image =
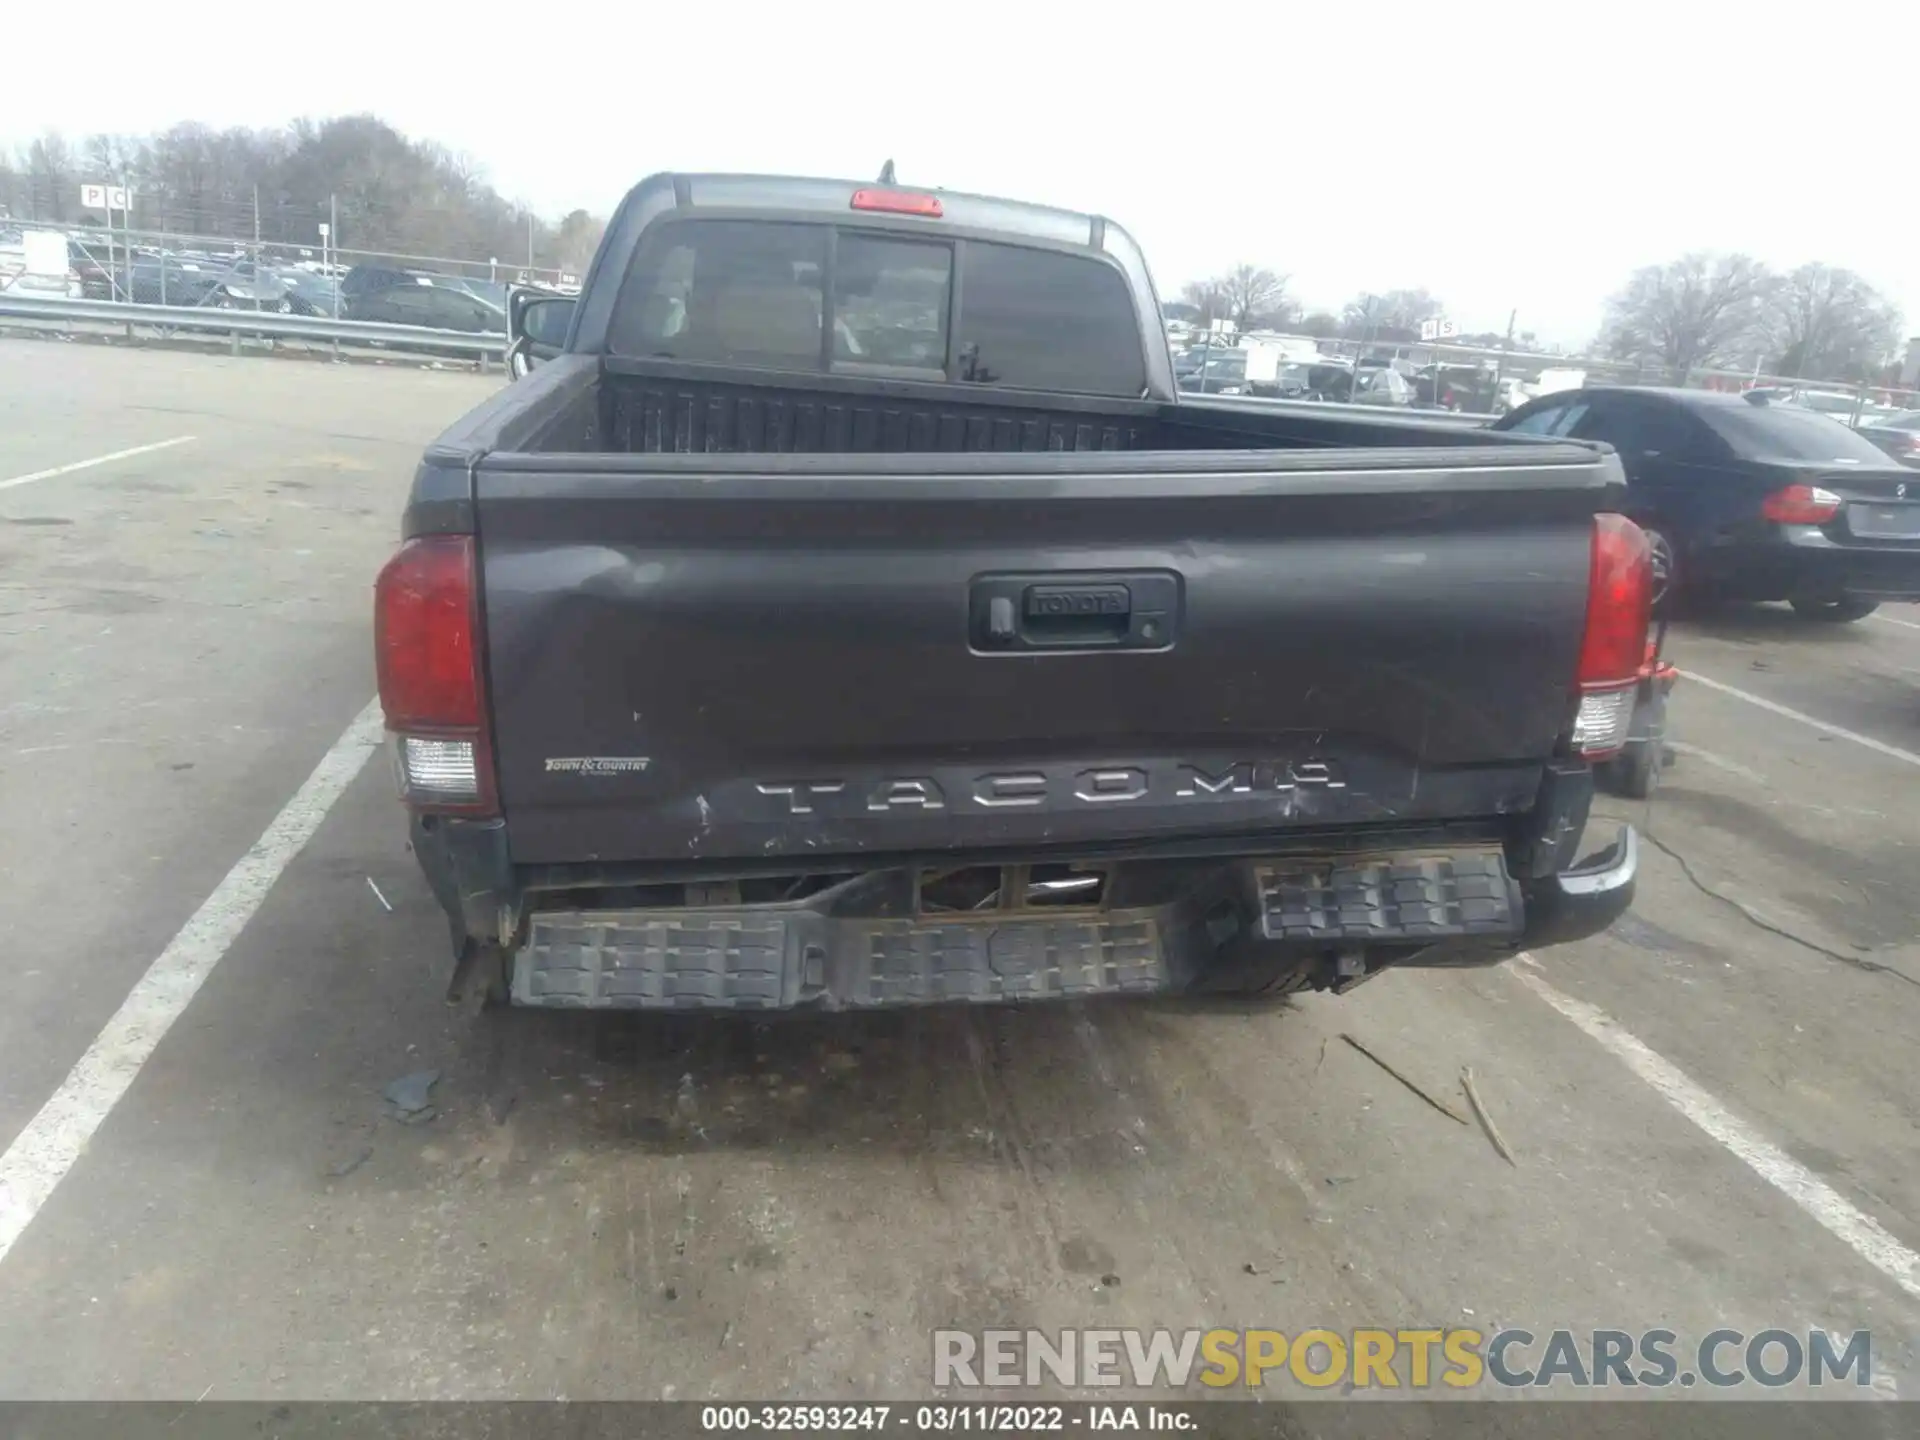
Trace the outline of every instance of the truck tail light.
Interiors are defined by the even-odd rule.
[[[1649,545],[1642,530],[1623,515],[1604,513],[1594,517],[1586,617],[1577,673],[1578,700],[1571,741],[1574,752],[1589,758],[1605,758],[1624,747],[1631,727],[1641,669],[1646,659],[1652,577]]]
[[[1806,525],[1825,525],[1836,516],[1843,502],[1839,495],[1820,487],[1803,484],[1791,484],[1767,496],[1762,505],[1762,513],[1767,520],[1781,524]]]
[[[403,799],[416,809],[465,813],[491,813],[495,807],[495,788],[482,693],[474,545],[470,536],[424,536],[407,541],[382,570],[376,583],[375,642],[379,691],[387,727],[393,738],[396,769]]]

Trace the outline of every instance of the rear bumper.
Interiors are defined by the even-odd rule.
[[[1392,965],[1461,966],[1495,963],[1522,949],[1564,943],[1603,931],[1631,905],[1639,850],[1628,828],[1608,849],[1581,867],[1523,883],[1512,876],[1499,846],[1334,859],[1299,857],[1236,860],[1108,879],[1114,894],[1145,902],[1108,909],[919,914],[915,870],[869,871],[796,905],[534,910],[511,960],[511,999],[524,1007],[601,1009],[830,1010],[1183,993],[1208,990],[1216,973],[1258,963],[1292,988],[1344,988]]]
[[[1526,948],[1539,948],[1587,938],[1609,927],[1630,909],[1637,879],[1639,844],[1635,829],[1622,825],[1613,843],[1582,865],[1556,875],[1541,884],[1530,898],[1524,942]]]
[[[1741,594],[1760,599],[1778,599],[1804,593],[1820,596],[1853,596],[1877,600],[1920,600],[1920,544],[1839,544],[1814,527],[1796,527],[1789,531],[1786,542],[1731,546],[1702,556],[1707,577]]]
[[[1817,594],[1849,595],[1880,600],[1920,600],[1920,543],[1910,548],[1810,550],[1802,553],[1797,590],[1804,589]]]

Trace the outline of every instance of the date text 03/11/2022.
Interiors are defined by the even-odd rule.
[[[775,1433],[906,1430],[920,1433],[975,1432],[1047,1432],[1073,1429],[1193,1432],[1198,1420],[1190,1408],[1150,1404],[975,1404],[736,1405],[702,1406],[699,1425],[703,1432],[744,1432]]]

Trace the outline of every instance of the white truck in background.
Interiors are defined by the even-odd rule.
[[[67,233],[60,230],[22,226],[17,229],[0,227],[0,293],[19,298],[52,299],[78,298],[81,294],[80,279],[72,264]]]

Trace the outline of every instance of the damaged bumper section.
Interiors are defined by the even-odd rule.
[[[855,1009],[959,1003],[994,1003],[1208,991],[1221,972],[1253,969],[1282,978],[1276,988],[1346,988],[1392,965],[1471,965],[1497,962],[1525,947],[1575,940],[1604,929],[1630,906],[1638,858],[1634,832],[1624,828],[1610,847],[1580,866],[1541,878],[1516,879],[1499,844],[1359,855],[977,867],[964,872],[900,868],[840,876],[801,899],[746,904],[733,884],[684,887],[700,903],[565,907],[559,894],[530,909],[511,954],[511,996],[517,1005],[551,1008],[768,1010]]]

